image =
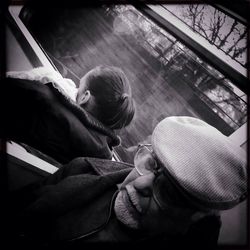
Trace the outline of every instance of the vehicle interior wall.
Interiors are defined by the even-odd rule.
[[[7,56],[6,65],[6,70],[9,71],[20,71],[29,70],[33,68],[32,64],[31,63],[27,57],[16,37],[13,33],[13,32],[7,24],[6,29],[6,52]]]

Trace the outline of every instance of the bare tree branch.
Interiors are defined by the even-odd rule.
[[[207,40],[211,44],[222,50],[233,59],[237,61],[241,60],[240,56],[246,51],[246,46],[239,46],[240,41],[244,39],[247,32],[243,25],[241,27],[239,22],[229,17],[225,14],[214,8],[210,8],[205,5],[191,4],[185,7],[182,15],[183,15],[184,20],[188,20],[189,25],[193,30],[197,32]],[[242,58],[243,62],[246,59]],[[231,26],[227,26],[229,23]]]
[[[243,54],[243,53],[247,48],[248,47],[236,48],[235,46],[234,52],[232,58],[234,59],[238,57],[242,54]]]
[[[218,44],[218,47],[221,48],[224,46],[227,41],[228,38],[231,34],[235,28],[236,24],[237,26],[237,22],[235,19],[234,22],[231,27],[229,31],[224,37],[225,38],[221,39],[220,44]]]
[[[209,30],[212,32],[211,37],[210,39],[211,43],[215,43],[217,38],[219,37],[219,33],[224,24],[226,19],[226,15],[224,13],[224,15],[222,18],[219,14],[218,10],[214,9],[216,10],[214,10],[213,19],[209,19],[211,20]]]
[[[228,54],[234,49],[239,42],[240,41],[245,37],[247,33],[247,29],[244,30],[244,31],[234,43],[225,53]]]

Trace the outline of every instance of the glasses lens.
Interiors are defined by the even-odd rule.
[[[137,171],[140,175],[146,175],[150,173],[154,172],[154,171],[156,167],[157,166],[155,161],[153,157],[152,156],[152,152],[151,148],[152,148],[151,144],[141,145],[142,144],[138,145],[138,149],[134,160],[135,167]],[[141,160],[143,156],[144,158],[146,154],[149,154],[149,152],[151,156],[149,161],[145,162],[148,164],[141,164],[140,160]]]
[[[134,167],[136,168],[136,169],[140,176],[141,174],[141,176],[146,175],[152,173],[152,170],[146,169],[144,165],[139,165]]]

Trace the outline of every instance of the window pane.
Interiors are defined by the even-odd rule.
[[[246,54],[247,48],[247,30],[246,25],[236,20],[217,9],[212,6],[204,4],[184,4],[180,5],[164,5],[164,8],[170,12],[184,23],[189,28],[199,34],[203,37],[211,44],[212,44],[221,50],[233,60],[239,63],[246,68],[247,66],[247,58]]]
[[[157,123],[167,116],[186,115],[201,118],[218,129],[227,136],[231,134],[246,122],[247,114],[246,95],[239,90],[223,75],[200,58],[171,35],[153,22],[132,6],[128,5],[111,5],[99,7],[76,9],[58,9],[46,10],[46,19],[44,13],[30,10],[23,13],[25,23],[56,65],[63,76],[70,78],[78,85],[80,79],[87,71],[100,64],[112,65],[120,67],[125,71],[131,83],[133,94],[136,104],[136,116],[132,123],[126,128],[119,131],[123,143],[116,150],[123,161],[133,162],[133,151],[138,143],[149,142],[151,134]]]
[[[6,71],[18,71],[29,70],[33,68],[33,67],[37,67],[42,66],[42,64],[38,57],[34,52],[25,37],[22,33],[18,28],[15,23],[10,21],[7,17],[6,22],[5,32],[6,46]]]

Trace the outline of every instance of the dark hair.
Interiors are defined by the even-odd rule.
[[[92,108],[92,114],[103,123],[109,127],[113,129],[119,129],[128,125],[134,117],[135,109],[134,103],[132,97],[131,88],[128,80],[126,76],[123,71],[119,68],[111,66],[98,66],[93,69],[87,73],[84,77],[84,84],[80,82],[80,84],[77,96],[77,101],[80,95],[84,93],[88,89],[94,98],[94,104]]]

